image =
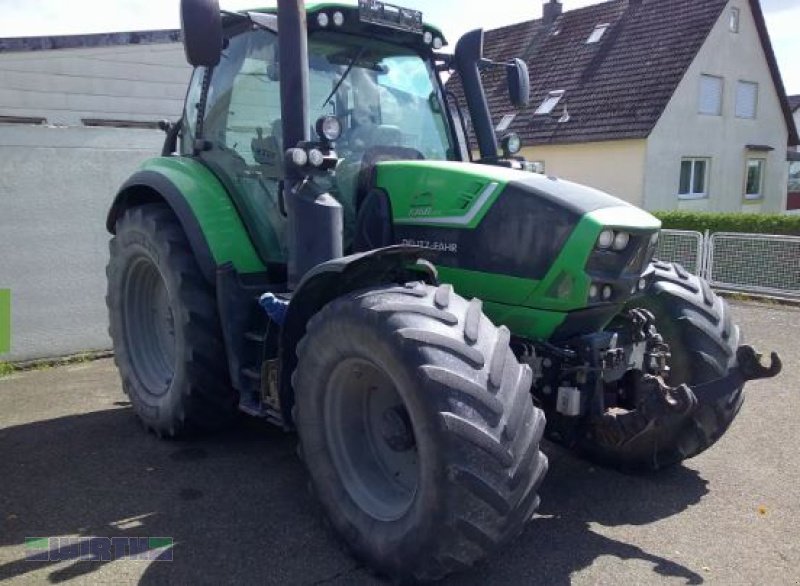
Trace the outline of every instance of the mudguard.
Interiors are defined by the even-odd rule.
[[[414,246],[391,246],[336,259],[320,264],[306,274],[293,294],[281,332],[281,351],[280,400],[284,422],[293,423],[291,412],[294,402],[294,393],[291,382],[291,377],[297,365],[296,346],[305,334],[307,324],[310,318],[332,300],[353,291],[373,286],[392,283],[403,283],[413,280],[422,280],[431,284],[437,284],[438,278],[436,271],[430,261],[437,255],[434,251]]]
[[[125,182],[117,194],[107,216],[106,227],[111,234],[115,233],[116,221],[128,208],[149,203],[163,202],[171,207],[186,234],[202,272],[209,283],[216,284],[216,268],[230,261],[240,274],[262,273],[266,270],[226,190],[212,172],[199,162],[183,157],[160,157],[149,160]]]

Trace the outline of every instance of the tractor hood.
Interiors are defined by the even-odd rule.
[[[548,218],[552,213],[560,221],[575,225],[584,215],[603,209],[602,217],[614,226],[650,231],[660,229],[660,223],[656,218],[618,198],[598,190],[557,178],[494,166],[455,162],[429,161],[388,161],[377,164],[375,170],[375,185],[390,195],[395,225],[432,226],[466,229],[476,229],[490,212],[498,208],[509,208],[506,212],[522,214],[532,230],[542,228],[541,223],[551,223],[555,218]],[[521,204],[525,209],[515,209]]]
[[[654,249],[660,222],[649,214],[617,198],[600,191],[560,179],[488,165],[426,161],[388,161],[376,164],[373,177],[374,185],[389,196],[395,242],[431,248],[441,252],[437,265],[484,275],[490,274],[544,283],[557,279],[560,272],[567,271],[588,291],[589,279],[587,273],[590,256],[596,256],[598,239],[602,231],[612,229],[629,233],[630,246],[603,262],[612,266],[613,278],[637,278],[641,263]],[[562,298],[555,307],[569,309],[585,305],[587,296],[582,292],[573,297],[567,306]],[[502,300],[511,303],[503,293]]]

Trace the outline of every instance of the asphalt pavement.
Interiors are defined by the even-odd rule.
[[[323,525],[317,504],[307,491],[307,475],[295,455],[295,437],[245,418],[236,430],[197,441],[164,441],[144,432],[131,411],[111,359],[0,377],[0,579],[13,583],[192,584],[377,584],[381,583],[342,551],[335,537]],[[730,430],[714,448],[681,466],[654,475],[631,476],[595,467],[548,443],[543,447],[550,458],[550,471],[541,491],[541,510],[519,539],[470,573],[449,578],[444,584],[715,584],[800,585],[800,308],[736,303],[733,309],[748,341],[762,351],[777,350],[785,361],[784,373],[776,379],[748,383],[746,404]],[[171,561],[27,561],[36,551],[26,537],[73,537],[84,542],[88,536],[172,538]]]

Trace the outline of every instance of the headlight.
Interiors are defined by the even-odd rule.
[[[615,238],[614,232],[610,230],[604,230],[600,235],[597,242],[597,248],[605,250],[611,247],[614,242]]]
[[[331,142],[338,140],[342,133],[342,128],[341,121],[335,116],[322,116],[317,120],[316,128],[318,136],[322,139]]]
[[[323,12],[317,15],[317,22],[320,27],[324,28],[328,26],[329,22],[329,18],[327,14]]]
[[[435,50],[439,50],[443,47],[443,43],[444,44],[442,39],[438,37],[436,37],[433,41],[433,46]]]
[[[305,166],[308,162],[308,155],[304,149],[298,148],[290,149],[290,153],[291,159],[294,165],[301,167]]]
[[[333,14],[333,20],[334,24],[338,27],[343,25],[345,20],[344,14],[338,11]]]
[[[430,45],[433,41],[433,35],[430,31],[426,31],[423,36],[424,43]]]
[[[315,167],[321,167],[325,160],[323,153],[317,149],[311,149],[308,154],[308,159],[311,165]]]
[[[613,246],[614,250],[618,251],[622,251],[627,247],[630,240],[630,235],[625,232],[618,232],[614,238],[613,242]]]

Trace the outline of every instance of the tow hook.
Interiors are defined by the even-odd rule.
[[[644,375],[637,383],[638,406],[633,411],[619,408],[608,410],[594,421],[594,434],[599,443],[611,446],[621,447],[631,442],[658,424],[662,420],[671,415],[679,415],[688,416],[698,408],[698,400],[691,388],[684,384],[674,387],[668,387],[660,376]]]
[[[762,355],[756,352],[752,346],[744,345],[737,348],[737,357],[738,367],[744,381],[755,380],[775,377],[782,371],[782,362],[776,352],[771,352],[770,359],[771,361],[768,367],[763,366],[761,362]]]
[[[775,377],[781,372],[782,363],[777,353],[772,352],[769,366],[764,366],[761,362],[761,354],[757,353],[752,346],[744,345],[737,349],[737,365],[729,371],[725,377],[690,387],[684,384],[674,387],[668,386],[660,376],[646,375],[640,378],[637,384],[638,405],[635,410],[611,409],[595,420],[594,431],[599,442],[620,447],[634,440],[666,417],[672,415],[689,416],[699,407],[701,397],[703,402],[713,402],[731,393],[731,388],[739,388],[747,381]]]
[[[695,411],[698,405],[698,398],[688,385],[682,384],[676,387],[669,387],[660,376],[645,375],[639,382],[638,394],[641,398],[640,411],[649,419],[654,419],[672,414],[683,415],[688,415]]]
[[[762,355],[756,352],[752,346],[744,345],[737,348],[737,365],[729,371],[725,377],[690,387],[684,384],[673,388],[667,386],[660,377],[645,376],[639,384],[646,385],[643,389],[643,411],[648,415],[658,416],[668,412],[690,414],[696,409],[699,403],[698,397],[707,402],[715,401],[729,393],[731,388],[740,387],[748,381],[775,377],[782,371],[782,363],[776,352],[771,352],[770,366],[764,366],[761,362]],[[654,398],[659,399],[654,404]]]

